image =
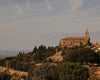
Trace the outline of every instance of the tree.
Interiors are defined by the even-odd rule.
[[[35,46],[33,50],[33,53],[37,53],[37,47]]]

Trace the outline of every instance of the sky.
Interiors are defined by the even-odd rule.
[[[91,32],[93,32],[100,31],[100,0],[0,0],[0,50],[32,50],[35,45],[38,46],[42,44],[48,46],[55,46],[59,44],[59,41],[61,37],[63,37],[62,38],[66,36],[66,38],[68,34],[75,33],[82,33],[87,29]]]

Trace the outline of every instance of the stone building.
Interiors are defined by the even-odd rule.
[[[67,37],[63,39],[61,39],[60,46],[58,47],[70,47],[79,46],[83,46],[87,45],[90,41],[89,33],[88,30],[86,30],[85,35],[85,37]]]
[[[96,52],[100,51],[100,42],[93,42],[92,45],[91,49],[95,51]]]

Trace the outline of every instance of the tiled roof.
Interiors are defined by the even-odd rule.
[[[61,40],[85,40],[87,38],[85,37],[67,37],[63,39]]]

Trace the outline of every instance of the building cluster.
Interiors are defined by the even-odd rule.
[[[65,49],[69,48],[74,47],[78,46],[76,47],[85,46],[87,48],[91,48],[91,50],[94,50],[96,52],[100,51],[100,42],[96,42],[90,43],[90,38],[88,30],[86,30],[85,35],[85,37],[67,37],[60,40],[60,44],[58,47],[57,45],[56,54],[54,54],[54,55],[47,58],[48,60],[51,59],[54,61],[62,61],[63,60],[62,51],[58,51],[59,48],[64,48],[62,49],[67,48]]]
[[[88,30],[86,30],[85,35],[85,37],[67,37],[63,39],[61,39],[60,44],[59,48],[60,47],[71,47],[80,46],[84,46],[88,44],[89,42],[90,44],[90,39]]]
[[[96,52],[100,51],[100,42],[93,42],[92,44],[92,48],[90,48]]]
[[[89,44],[90,44],[90,39],[88,30],[86,30],[85,35],[85,37],[67,37],[63,39],[61,39],[60,44],[58,47],[62,47],[60,48],[66,47],[70,47],[81,46],[85,46]],[[100,42],[93,42],[91,46],[86,46],[88,47],[95,51],[96,52],[100,51]]]

